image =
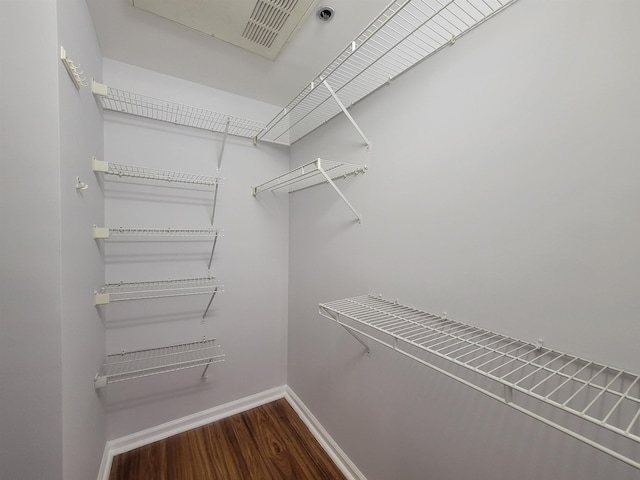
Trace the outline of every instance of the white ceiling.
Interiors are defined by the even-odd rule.
[[[132,7],[128,0],[87,0],[103,56],[108,58],[216,88],[283,107],[336,56],[388,5],[390,0],[319,0],[316,6],[332,6],[335,11],[334,19],[323,23],[315,15],[310,15],[280,55],[273,61],[161,17]],[[236,0],[254,4],[256,0]]]

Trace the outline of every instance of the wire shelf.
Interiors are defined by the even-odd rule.
[[[360,222],[363,219],[335,184],[333,180],[367,172],[367,167],[363,165],[357,165],[319,159],[292,170],[256,187],[252,187],[251,191],[254,196],[265,191],[285,191],[291,193],[325,183],[329,184]]]
[[[247,138],[254,139],[265,127],[264,123],[192,106],[159,99],[107,86],[93,81],[92,86],[92,91],[99,100],[104,109],[133,115],[178,125],[185,126]]]
[[[395,0],[368,26],[270,122],[257,138],[273,142],[291,144],[308,134],[342,111],[341,107],[334,101],[324,82],[331,86],[344,105],[350,106],[367,96],[396,77],[437,52],[517,1],[513,0]]]
[[[218,363],[225,361],[225,355],[219,345],[215,344],[214,339],[197,342],[129,352],[124,352],[107,356],[104,364],[94,380],[95,388],[103,388],[108,384],[191,368],[205,366],[204,377],[209,364]]]
[[[335,321],[344,327],[364,344],[356,335],[362,335],[397,351],[471,387],[503,402],[628,464],[640,469],[640,375],[629,372],[547,348],[540,344],[533,344],[422,311],[370,295],[319,304],[319,315]],[[549,413],[545,417],[530,403],[531,398],[541,405],[552,406],[615,434],[615,441],[603,444],[597,434],[595,439],[584,435],[581,428],[568,428],[556,422]],[[481,379],[492,380],[491,386]],[[620,439],[629,443],[622,446]]]
[[[116,228],[98,227],[94,225],[93,232],[93,238],[114,241],[122,240],[123,241],[176,240],[210,240],[216,237],[223,236],[223,230],[212,228],[186,229],[162,228],[128,228],[120,227]]]
[[[327,179],[322,173],[323,170],[333,180],[354,175],[358,175],[366,172],[367,166],[346,163],[321,159],[317,159],[302,166],[292,170],[258,186],[252,188],[253,196],[266,191],[283,191],[291,193],[318,185],[328,183]]]
[[[213,295],[223,291],[223,285],[214,277],[204,277],[200,278],[196,278],[125,283],[125,282],[106,284],[94,293],[94,305],[101,305],[113,302],[183,296],[200,295],[208,294]]]
[[[92,167],[94,172],[100,173],[124,179],[143,180],[164,185],[178,184],[214,188],[223,181],[219,177],[190,173],[166,170],[107,162],[93,158]]]

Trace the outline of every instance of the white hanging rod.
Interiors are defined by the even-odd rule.
[[[333,101],[331,93],[322,87],[326,81],[344,105],[351,106],[383,86],[402,73],[441,50],[517,1],[516,0],[398,0],[393,2],[368,26],[276,116],[269,123],[257,138],[279,143],[291,144],[308,134],[341,112],[340,105]]]
[[[94,172],[126,179],[145,180],[155,182],[159,182],[164,185],[171,184],[197,185],[207,187],[216,187],[223,179],[217,177],[183,172],[179,172],[138,166],[118,164],[99,160],[93,157],[92,162],[92,167]]]
[[[125,282],[106,284],[97,291],[94,292],[94,306],[110,304],[112,302],[170,297],[198,295],[208,294],[213,296],[217,293],[223,291],[224,286],[214,277],[196,278],[154,281],[140,282]]]
[[[541,342],[533,344],[406,306],[371,295],[367,295],[319,304],[319,315],[337,322],[352,333],[375,341],[571,436],[623,462],[640,470],[640,375],[543,347]],[[593,435],[571,422],[574,428],[560,423],[561,418],[547,408],[539,408],[531,399],[558,409],[598,427]]]
[[[96,389],[103,388],[109,384],[134,379],[197,367],[205,366],[202,377],[205,377],[209,364],[224,362],[225,355],[219,345],[215,344],[214,339],[197,342],[129,352],[123,352],[118,354],[108,355],[100,371],[94,378],[94,385]]]
[[[120,112],[173,124],[252,139],[255,144],[256,136],[266,127],[264,123],[192,106],[159,99],[115,88],[96,82],[92,80],[92,92],[99,100],[104,109]]]
[[[190,229],[158,228],[128,228],[120,227],[114,228],[93,226],[93,239],[116,240],[142,240],[157,239],[161,240],[182,239],[210,240],[214,237],[223,236],[223,230],[212,228]]]
[[[315,160],[279,176],[258,186],[251,188],[252,195],[256,196],[261,193],[267,191],[284,191],[291,193],[318,185],[328,183],[336,192],[343,201],[359,220],[362,220],[360,215],[342,193],[335,184],[333,180],[350,176],[354,176],[365,173],[368,166],[325,160],[319,158]]]

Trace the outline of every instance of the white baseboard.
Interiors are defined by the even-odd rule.
[[[282,398],[287,400],[307,426],[311,432],[335,463],[349,480],[367,480],[364,476],[331,437],[308,409],[287,385],[278,387],[241,399],[144,430],[130,435],[109,441],[106,444],[97,480],[108,480],[112,462],[114,456],[169,437],[257,407]]]
[[[287,385],[285,398],[298,414],[321,445],[348,480],[366,480],[366,478],[333,439],[311,412],[290,388]]]
[[[114,456],[166,438],[216,421],[251,409],[285,397],[286,391],[286,386],[281,386],[203,411],[169,422],[123,437],[109,441],[106,444],[97,480],[108,480],[112,462]]]

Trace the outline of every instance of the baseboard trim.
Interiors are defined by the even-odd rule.
[[[285,398],[307,426],[311,432],[348,480],[366,480],[366,478],[333,439],[295,393],[288,386],[284,385],[203,411],[107,442],[105,448],[97,480],[108,480],[114,456],[169,437],[260,406],[279,399]]]
[[[311,412],[295,393],[287,386],[286,391],[285,398],[308,427],[311,432],[348,480],[366,480],[366,478],[333,439]]]
[[[286,386],[280,386],[231,402],[172,421],[116,439],[107,442],[105,448],[97,480],[108,480],[112,462],[114,456],[169,437],[260,406],[285,397],[286,393]]]

